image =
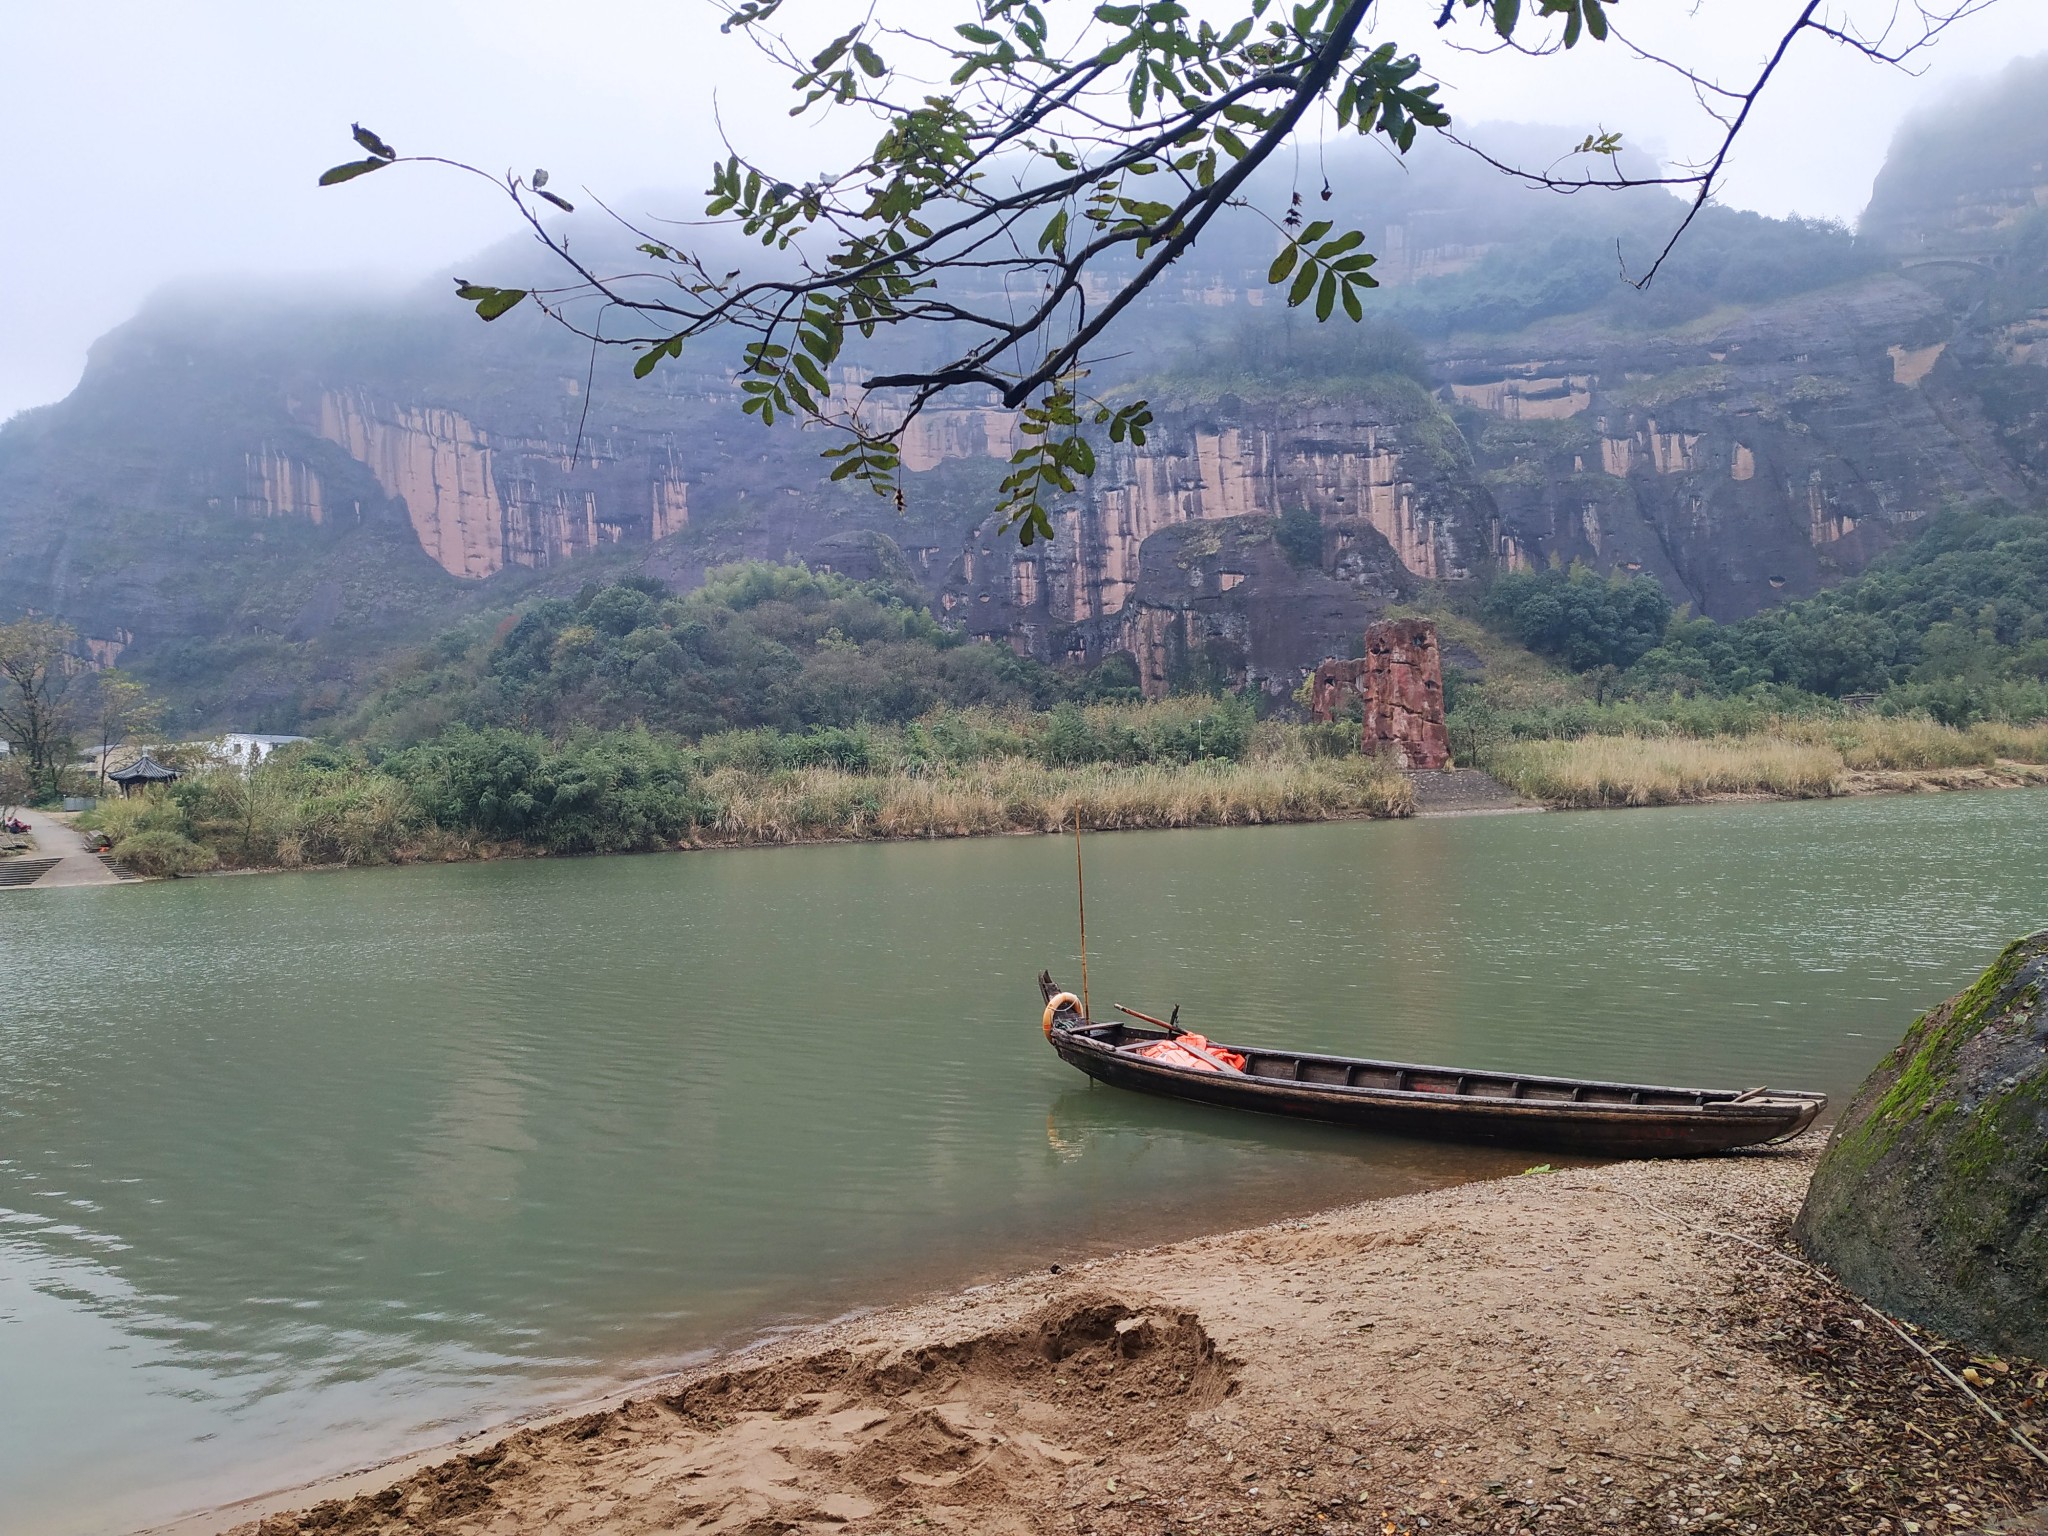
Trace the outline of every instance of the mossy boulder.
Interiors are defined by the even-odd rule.
[[[1820,1163],[1794,1229],[1800,1245],[1855,1290],[1881,1307],[1977,1347],[2048,1359],[2048,930],[2015,943],[1969,988],[1923,1016],[1865,1082],[1845,1112]]]

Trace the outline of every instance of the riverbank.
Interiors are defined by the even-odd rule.
[[[2048,781],[2048,728],[1980,724],[1961,731],[1916,717],[1863,716],[1835,718],[1767,718],[1753,731],[1705,736],[1633,733],[1490,741],[1473,753],[1478,764],[1515,791],[1555,809],[1679,804],[1732,796],[1793,799],[1928,789],[2007,787]]]
[[[1680,793],[1636,792],[1628,780],[1608,780],[1597,795],[1536,800],[1482,770],[1458,769],[1434,773],[1354,779],[1329,774],[1262,805],[1218,796],[1213,784],[1166,784],[1155,815],[1125,800],[1116,815],[1096,819],[1082,809],[1083,825],[1090,830],[1165,830],[1429,817],[1461,817],[1550,810],[1652,808],[1678,805],[2048,787],[2048,766],[2002,761],[1991,767],[1832,772],[1821,786],[1808,790],[1772,789],[1742,775],[1684,785]],[[1071,830],[1074,805],[1089,803],[1082,796],[1062,796],[1050,802],[1057,815],[1026,796],[1005,802],[986,785],[969,792],[929,784],[918,786],[914,798],[953,807],[954,819],[905,819],[900,801],[881,816],[860,812],[836,827],[807,825],[787,811],[806,802],[804,789],[785,789],[758,820],[733,827],[703,828],[668,851],[705,851],[946,838],[1059,834]],[[396,846],[384,857],[364,860],[221,862],[187,874],[248,875],[341,869],[372,864],[454,863],[552,857],[551,851],[515,841],[435,836]],[[860,785],[830,785],[840,795],[860,793]],[[975,815],[957,814],[962,803]]]
[[[578,739],[556,749],[519,735],[464,732],[380,764],[317,745],[280,754],[250,775],[214,767],[146,796],[105,802],[79,824],[109,842],[121,866],[147,876],[570,855],[1062,832],[1076,823],[1097,831],[1269,825],[1526,809],[1593,809],[2048,784],[2048,728],[1981,724],[1960,731],[1916,716],[1756,717],[1749,729],[1696,736],[1675,729],[1487,739],[1472,746],[1468,767],[1447,773],[1406,774],[1385,760],[1358,756],[1350,727],[1250,721],[1249,709],[1193,701],[1069,713],[1022,724],[991,714],[959,715],[897,731],[824,732],[801,738],[742,732],[686,748],[633,732]],[[1228,728],[1224,755],[1180,757],[1197,739],[1215,747]],[[1092,761],[1087,753],[1114,749],[1152,761]]]
[[[259,1536],[514,1530],[759,1532],[1172,1533],[1667,1530],[1967,1532],[2048,1502],[2048,1470],[2030,1461],[1915,1354],[1831,1283],[1783,1257],[1786,1233],[1821,1144],[1813,1135],[1789,1149],[1705,1161],[1543,1171],[1165,1246],[1037,1273],[801,1334],[421,1466],[427,1458],[181,1526]],[[2021,1361],[1982,1365],[1986,1395],[2022,1420],[2042,1418],[2039,1372]],[[1965,1355],[1926,1339],[1957,1370]]]

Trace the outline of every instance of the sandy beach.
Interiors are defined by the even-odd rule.
[[[1999,1528],[2048,1503],[2048,1468],[2033,1461],[1910,1348],[1827,1279],[1786,1259],[1786,1231],[1822,1143],[1815,1134],[1786,1149],[1715,1159],[1529,1173],[1045,1270],[800,1334],[578,1412],[337,1483],[272,1497],[185,1527],[254,1536],[417,1532],[714,1533],[718,1536],[1127,1536],[1540,1531],[1957,1532]],[[2039,1435],[2047,1378],[2029,1362],[1979,1361],[1986,1396]],[[1924,1340],[1958,1371],[1969,1354]]]

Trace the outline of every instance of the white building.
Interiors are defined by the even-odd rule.
[[[254,733],[227,732],[209,744],[210,756],[246,770],[260,763],[280,746],[311,739],[301,735],[285,735]]]

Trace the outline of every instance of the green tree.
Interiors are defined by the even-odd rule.
[[[2002,690],[2023,688],[2014,698],[2034,698],[2048,662],[2048,513],[2017,513],[1995,507],[1939,513],[1919,537],[1880,556],[1865,572],[1815,596],[1725,626],[1700,619],[1673,622],[1661,643],[1637,661],[1630,682],[1640,692],[1733,692],[1765,684],[1831,695],[1917,686],[1931,689],[1921,705],[1959,723],[1997,709]]]
[[[1539,653],[1548,655],[1581,672],[1609,669],[1599,683],[1602,694],[1612,685],[1616,671],[1628,668],[1660,642],[1673,615],[1673,606],[1655,579],[1640,575],[1624,581],[1618,573],[1604,579],[1577,563],[1568,570],[1504,573],[1490,587],[1482,609],[1487,619]]]
[[[75,653],[77,635],[70,627],[50,619],[33,617],[0,626],[0,728],[12,751],[24,757],[31,795],[44,798],[57,794],[62,767],[71,757],[73,744],[70,686],[79,665]]]
[[[1308,508],[1296,507],[1283,511],[1276,525],[1276,542],[1292,564],[1303,567],[1319,567],[1322,561],[1324,533],[1320,517]]]
[[[766,425],[789,416],[837,429],[829,474],[902,501],[900,441],[934,399],[961,390],[1020,412],[1020,440],[998,495],[1002,521],[1026,544],[1052,535],[1052,506],[1095,469],[1097,439],[1143,444],[1152,416],[1146,402],[1093,399],[1084,388],[1093,349],[1123,314],[1228,211],[1252,209],[1253,175],[1325,120],[1405,154],[1423,129],[1451,134],[1450,118],[1416,56],[1364,32],[1374,0],[1241,0],[1212,20],[1173,0],[1051,8],[1029,0],[954,0],[957,26],[930,36],[876,4],[818,48],[779,28],[785,0],[717,0],[725,22],[788,73],[799,116],[849,111],[881,122],[880,136],[845,167],[788,177],[735,151],[712,165],[701,237],[632,227],[632,263],[608,263],[543,215],[574,210],[543,171],[500,177],[460,165],[499,184],[564,274],[558,287],[533,290],[457,281],[457,295],[489,322],[528,300],[596,344],[635,347],[639,377],[713,337],[736,341],[741,409]],[[1737,88],[1691,75],[1680,62],[1638,55],[1676,73],[1719,123],[1720,147],[1697,166],[1635,177],[1621,168],[1621,134],[1591,130],[1578,147],[1585,170],[1506,170],[1560,189],[1661,185],[1690,195],[1680,232],[1717,190],[1729,151],[1790,46],[1809,33],[1900,63],[1987,0],[1923,0],[1870,36],[1857,33],[1856,2],[1826,10],[1811,0],[1766,44],[1758,74]],[[1374,279],[1365,233],[1313,215],[1299,190],[1272,220],[1279,248],[1266,275],[1290,306],[1360,321]],[[1486,31],[1471,44],[1515,50],[1537,69],[1554,52],[1610,37],[1609,0],[1406,0],[1415,24]],[[322,184],[349,182],[409,158],[358,124],[363,157],[329,169]],[[762,249],[734,267],[725,230]]]
[[[0,755],[0,821],[4,821],[24,802],[32,797],[33,791],[25,757],[10,752]]]
[[[163,705],[142,682],[116,669],[108,668],[92,674],[85,685],[78,713],[95,746],[95,762],[101,785],[105,785],[110,755],[138,737],[159,730],[163,719]]]

